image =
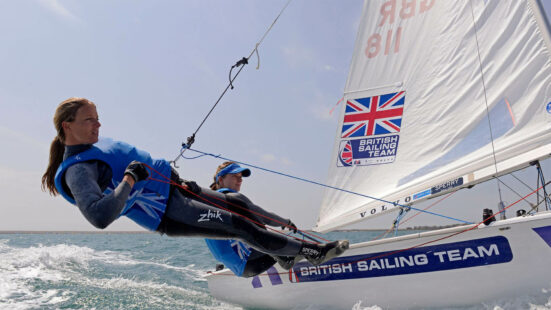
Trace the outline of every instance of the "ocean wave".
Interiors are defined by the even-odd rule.
[[[41,245],[24,248],[11,247],[7,245],[7,240],[0,240],[0,278],[4,280],[0,282],[0,306],[9,306],[9,308],[24,309],[36,307],[40,305],[50,305],[63,302],[70,298],[71,290],[44,289],[35,287],[37,283],[53,283],[70,280],[70,273],[80,273],[76,270],[86,268],[88,260],[93,259],[95,251],[89,248],[63,244],[52,246],[45,246]]]
[[[94,287],[115,292],[124,290],[124,294],[130,295],[140,296],[140,299],[146,300],[150,303],[159,306],[170,306],[176,308],[180,308],[187,309],[191,307],[201,309],[213,309],[213,306],[222,309],[228,309],[228,305],[222,304],[196,307],[212,299],[208,292],[156,282],[125,278],[121,277],[101,279],[95,278],[85,278],[78,281],[81,285],[88,287]]]
[[[117,261],[110,262],[114,264],[127,265],[146,265],[158,267],[169,270],[177,271],[188,276],[192,276],[195,281],[205,281],[204,276],[208,270],[206,269],[201,269],[197,268],[195,264],[190,264],[186,266],[182,267],[178,266],[156,262],[146,261],[129,258],[125,258]]]
[[[188,285],[194,281],[205,281],[201,276],[207,271],[197,269],[194,264],[181,267],[159,262],[136,259],[129,252],[99,251],[89,247],[62,243],[51,245],[39,244],[27,247],[13,247],[8,244],[8,240],[0,240],[0,303],[0,308],[21,309],[46,308],[58,308],[67,303],[74,305],[78,308],[110,307],[118,303],[120,299],[126,298],[125,305],[138,305],[149,308],[222,309],[232,308],[231,306],[212,299],[207,290]],[[163,277],[158,277],[154,280],[144,280],[137,270],[154,273],[160,269],[169,274],[175,271],[182,275],[176,278],[184,282],[182,286],[166,284]],[[127,268],[126,274],[117,273],[121,266],[136,266],[140,264],[140,268]],[[111,296],[113,300],[100,300],[97,296]],[[77,294],[79,300],[75,301]]]

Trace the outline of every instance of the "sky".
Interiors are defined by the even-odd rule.
[[[85,97],[95,102],[102,125],[100,135],[128,142],[151,153],[153,157],[172,160],[179,154],[181,143],[194,132],[227,85],[230,66],[243,57],[247,57],[288,0],[195,0],[117,0],[78,1],[74,0],[2,0],[0,5],[0,140],[2,147],[0,166],[0,212],[0,230],[97,230],[83,218],[78,209],[59,197],[52,197],[41,190],[40,181],[48,162],[49,146],[55,135],[52,119],[57,104],[71,96]],[[342,95],[347,76],[363,2],[359,0],[296,0],[291,2],[258,49],[260,56],[253,55],[235,82],[196,136],[195,149],[325,184],[338,121],[338,113],[330,113]],[[323,192],[321,187],[253,168],[251,177],[244,179],[242,192],[264,208],[290,218],[301,228],[308,229],[315,223]],[[481,186],[478,194],[468,196],[460,192],[451,206],[434,211],[474,221],[480,217],[485,203],[495,206],[495,183]],[[194,159],[178,159],[180,176],[208,187],[217,166],[224,161],[210,156]],[[143,230],[126,218],[120,218],[106,230]],[[375,224],[363,223],[357,228],[387,228],[389,220],[377,220]],[[432,224],[434,219],[419,217],[411,225]],[[542,0],[548,15],[551,11],[551,0]],[[535,177],[522,175],[535,182]],[[197,155],[187,151],[186,156]]]

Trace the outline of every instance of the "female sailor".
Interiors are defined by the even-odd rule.
[[[254,204],[246,197],[239,192],[242,184],[242,178],[250,176],[251,172],[249,168],[243,168],[235,162],[228,161],[218,166],[217,170],[213,178],[214,181],[209,188],[225,194],[227,199],[236,203],[231,205],[231,210],[250,219],[259,226],[264,229],[265,225],[272,226],[281,226],[282,229],[288,228],[296,233],[297,229],[290,219],[283,218],[274,213],[269,212]],[[265,271],[273,265],[276,261],[286,270],[290,269],[295,263],[295,257],[291,256],[272,256],[261,252],[249,247],[241,241],[235,240],[205,239],[207,245],[216,259],[221,262],[238,276],[247,277],[251,277],[259,274]],[[301,258],[298,255],[297,260]]]
[[[231,203],[224,194],[197,186],[194,182],[181,180],[176,171],[172,170],[168,161],[161,159],[154,159],[146,152],[126,143],[105,138],[99,139],[99,119],[95,104],[87,99],[73,97],[64,101],[57,107],[54,117],[54,124],[57,134],[50,147],[50,158],[48,167],[42,178],[42,187],[53,195],[59,194],[71,203],[77,206],[83,215],[91,224],[100,229],[105,228],[123,214],[144,228],[171,236],[191,236],[221,239],[235,239],[243,241],[260,251],[271,255],[292,256],[302,255],[312,264],[317,265],[343,253],[348,247],[348,241],[344,240],[323,244],[316,244],[299,241],[287,236],[261,228],[242,216],[223,210]],[[158,180],[163,176],[170,176],[171,180],[187,185],[187,190]]]

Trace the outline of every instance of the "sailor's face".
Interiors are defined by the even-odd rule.
[[[239,193],[242,182],[242,173],[238,173],[236,174],[228,174],[220,178],[220,184],[222,188],[228,188],[233,190]]]
[[[91,144],[98,142],[100,124],[95,104],[86,104],[77,110],[74,121],[68,122],[64,122],[63,126],[66,138],[65,145]]]

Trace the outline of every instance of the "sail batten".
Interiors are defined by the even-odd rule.
[[[329,185],[404,205],[432,198],[524,167],[531,161],[549,156],[551,138],[551,61],[548,42],[548,29],[542,26],[541,11],[535,0],[412,1],[412,2],[389,1],[366,1],[347,82],[328,180]],[[328,189],[324,196],[316,230],[325,231],[391,211],[398,206]]]

